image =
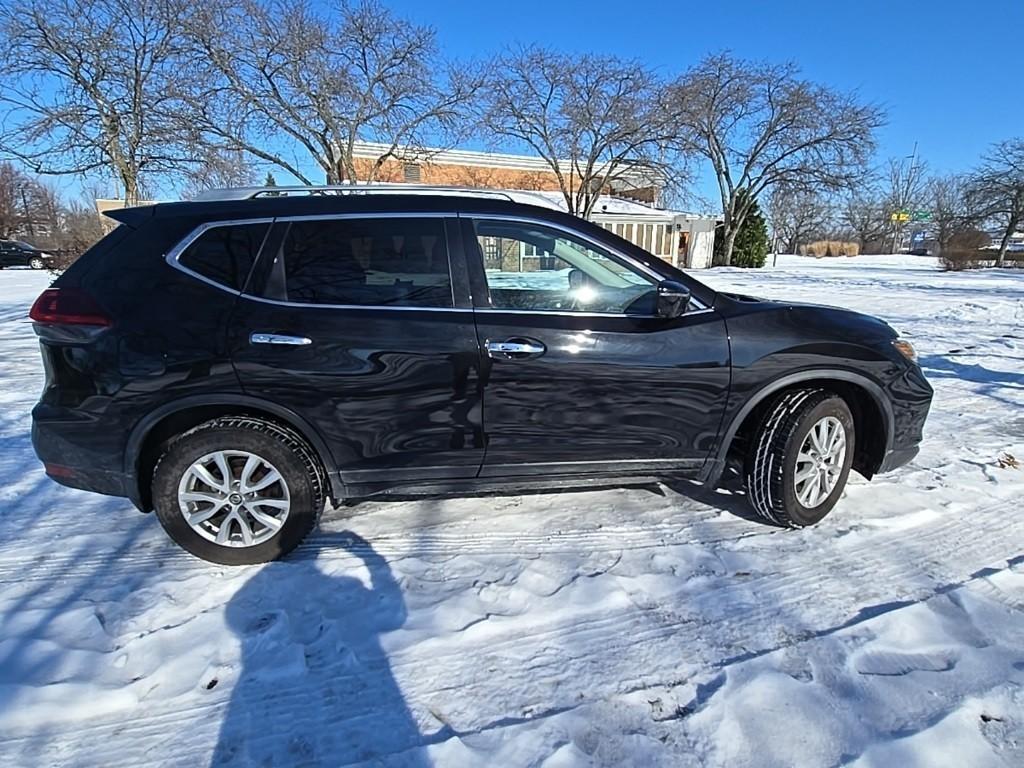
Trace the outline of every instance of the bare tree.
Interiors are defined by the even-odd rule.
[[[58,271],[67,267],[73,260],[102,236],[103,232],[99,216],[95,208],[87,203],[74,201],[66,205],[54,187],[19,170],[11,162],[0,162],[0,239],[18,238],[28,240],[32,245],[54,251],[57,257],[51,266]]]
[[[681,76],[669,89],[677,139],[682,148],[701,155],[711,162],[719,187],[723,212],[723,259],[730,264],[734,238],[753,204],[767,189],[783,183],[795,189],[836,189],[848,187],[864,173],[865,164],[874,149],[874,131],[884,123],[883,113],[875,106],[862,103],[855,94],[844,93],[801,79],[795,64],[776,65],[739,60],[727,52],[711,56]],[[747,197],[737,194],[747,189]]]
[[[18,231],[25,218],[21,191],[26,180],[25,176],[9,162],[1,162],[0,167],[0,239],[9,239]]]
[[[839,210],[839,219],[849,236],[856,240],[861,253],[876,253],[883,249],[889,229],[890,215],[883,195],[871,185],[866,185],[848,193]]]
[[[238,150],[222,150],[208,147],[195,167],[189,171],[182,193],[183,199],[189,199],[206,190],[212,189],[251,186],[255,184],[257,177],[256,172],[245,153]]]
[[[102,222],[96,208],[87,201],[72,200],[61,208],[60,221],[56,237],[57,247],[64,255],[63,268],[98,241],[104,234]]]
[[[934,239],[940,254],[948,249],[956,236],[969,230],[973,225],[973,219],[969,214],[966,195],[966,189],[963,177],[950,174],[930,178],[927,183],[926,192],[926,204],[930,210]]]
[[[38,245],[54,228],[58,207],[56,193],[38,180],[21,171],[9,162],[0,162],[0,238],[26,237]]]
[[[967,193],[968,204],[980,220],[989,221],[1001,231],[996,263],[1002,267],[1012,235],[1024,224],[1024,139],[1013,139],[994,145],[983,158],[982,164],[971,174],[967,182]]]
[[[808,241],[827,227],[831,209],[829,202],[820,192],[780,185],[771,189],[769,198],[768,213],[777,247],[781,247],[783,253],[796,253],[800,245]]]
[[[892,252],[897,252],[902,242],[903,230],[906,216],[911,216],[913,210],[921,206],[926,197],[926,165],[917,159],[916,148],[914,154],[906,158],[889,160],[887,177],[888,185],[886,204],[888,209],[891,234]]]
[[[6,86],[0,94],[0,103],[6,110],[0,148],[39,174],[83,174],[98,170],[112,174],[120,183],[129,204],[138,201],[145,178],[182,166],[187,154],[171,124],[169,112],[177,87],[179,50],[175,22],[180,12],[180,0],[0,0],[0,72]]]
[[[659,185],[667,136],[666,112],[660,103],[659,83],[652,72],[638,62],[593,54],[571,55],[535,46],[507,51],[494,65],[482,94],[481,124],[498,140],[510,141],[538,154],[553,171],[570,214],[588,216],[601,193],[615,182],[654,187]]]
[[[194,51],[189,76],[194,85],[182,114],[199,139],[229,151],[242,151],[281,168],[304,183],[312,183],[301,157],[314,161],[330,184],[350,180],[373,180],[387,160],[400,158],[407,147],[416,150],[465,126],[461,111],[479,84],[468,67],[451,68],[440,82],[435,74],[446,69],[438,54],[434,30],[399,18],[376,2],[341,3],[339,11],[322,14],[305,1],[288,2],[273,0],[215,0],[193,7],[183,22]],[[358,169],[354,156],[355,144],[362,140],[382,142],[387,146],[367,169]]]

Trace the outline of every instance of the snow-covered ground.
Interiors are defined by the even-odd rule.
[[[36,343],[24,315],[48,276],[23,270],[0,271],[0,766],[348,765],[525,766],[627,765],[816,766],[1021,766],[1024,755],[1024,470],[998,466],[1004,452],[1024,460],[1024,273],[989,271],[945,275],[928,258],[880,257],[819,261],[782,256],[778,267],[759,271],[719,270],[698,275],[718,288],[847,306],[883,316],[914,342],[937,393],[921,454],[909,467],[869,483],[855,478],[836,512],[813,530],[781,531],[747,519],[740,498],[661,486],[487,497],[368,502],[326,513],[322,528],[288,561],[252,568],[218,567],[190,558],[167,541],[154,518],[137,514],[127,501],[63,489],[45,478],[30,449],[29,412],[42,382]]]

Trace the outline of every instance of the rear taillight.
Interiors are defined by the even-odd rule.
[[[58,325],[84,325],[108,327],[112,325],[112,320],[89,294],[77,288],[51,288],[46,290],[37,298],[30,311],[29,316],[33,322]]]

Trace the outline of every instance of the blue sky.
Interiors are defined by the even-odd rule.
[[[879,132],[879,158],[910,155],[916,140],[921,155],[935,171],[967,170],[990,143],[1024,133],[1024,0],[973,0],[806,2],[717,2],[578,0],[518,0],[514,2],[461,2],[457,0],[385,0],[398,14],[435,27],[444,52],[457,57],[483,57],[509,43],[538,43],[572,51],[596,50],[640,59],[666,75],[681,71],[710,52],[728,48],[742,57],[797,62],[808,78],[843,89],[856,89],[864,99],[882,104],[888,110],[889,124]],[[705,178],[698,192],[711,197],[715,191]]]

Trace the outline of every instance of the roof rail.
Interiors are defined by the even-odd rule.
[[[241,200],[265,197],[290,196],[318,196],[380,194],[407,194],[454,195],[495,198],[514,200],[513,194],[500,190],[453,186],[443,186],[400,184],[357,184],[334,185],[305,185],[262,187],[245,187],[207,190],[194,197],[195,201]]]

